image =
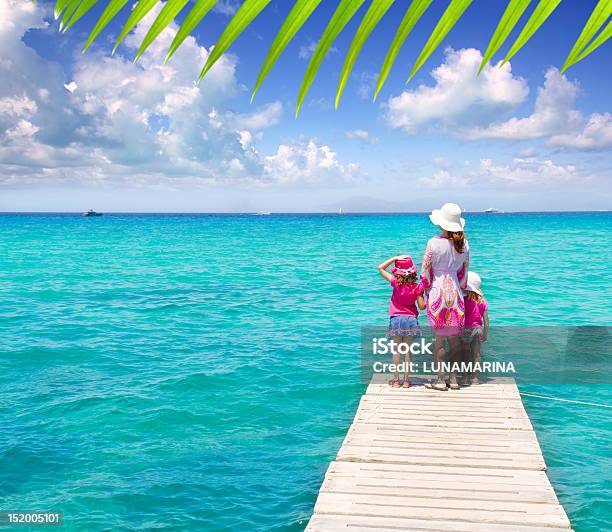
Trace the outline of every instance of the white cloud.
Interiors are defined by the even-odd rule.
[[[244,128],[254,130],[261,130],[279,124],[283,113],[283,106],[281,102],[276,101],[262,107],[258,110],[249,114],[236,114],[228,113],[227,118],[236,129]]]
[[[37,112],[38,107],[35,101],[29,98],[25,95],[18,97],[10,97],[0,98],[0,115],[15,117],[30,116]]]
[[[534,111],[530,116],[523,118],[512,118],[508,121],[494,123],[485,128],[471,130],[469,134],[472,138],[534,139],[546,136],[565,127],[574,127],[580,122],[580,114],[572,108],[579,91],[578,85],[569,81],[555,69],[551,67],[546,74],[544,86],[539,88]]]
[[[27,120],[22,119],[12,128],[8,129],[5,133],[6,139],[13,140],[25,138],[29,138],[33,137],[35,133],[40,129]]]
[[[310,59],[317,47],[319,41],[311,41],[309,44],[300,46],[298,53],[299,58],[306,60]],[[326,53],[330,54],[338,52],[338,48],[331,46]]]
[[[550,144],[571,148],[588,150],[595,149],[604,149],[612,146],[612,114],[608,113],[601,114],[595,113],[589,116],[584,126],[573,132],[569,133],[559,133],[552,136],[550,140]]]
[[[346,138],[354,140],[359,140],[365,143],[370,144],[376,144],[380,141],[377,137],[370,135],[368,131],[360,129],[355,130],[346,132]]]
[[[227,110],[228,99],[242,89],[236,78],[236,58],[230,55],[222,57],[200,85],[195,82],[199,69],[209,55],[206,49],[189,36],[167,65],[162,64],[166,51],[177,30],[173,22],[152,44],[136,65],[119,54],[112,57],[90,53],[76,56],[70,69],[74,74],[68,84],[61,64],[43,59],[20,39],[31,28],[44,28],[43,8],[26,0],[0,0],[0,77],[11,82],[0,85],[0,184],[42,180],[58,182],[121,180],[144,184],[180,179],[187,183],[217,183],[234,180],[270,182],[274,173],[268,170],[275,165],[253,145],[262,138],[261,130],[279,124],[284,109],[280,102],[272,102],[245,114]],[[158,4],[124,41],[132,56],[163,5]],[[314,145],[318,163],[326,167],[325,146]],[[328,178],[335,170],[342,175],[345,169],[331,153],[337,166],[329,165]],[[312,173],[304,178],[311,180],[315,173],[314,167],[307,167]],[[292,158],[297,162],[299,149]]]
[[[423,177],[419,181],[422,185],[433,188],[444,188],[469,185],[472,182],[471,178],[466,176],[453,175],[449,170],[441,169],[437,169],[431,176]]]
[[[504,122],[497,122],[483,128],[475,128],[467,133],[468,138],[492,138],[516,140],[545,139],[546,144],[578,149],[599,149],[612,146],[612,115],[595,113],[586,118],[575,107],[576,100],[580,93],[580,88],[577,82],[570,81],[555,68],[550,67],[546,73],[543,86],[539,88],[533,113],[525,118],[514,117]]]
[[[563,165],[557,164],[549,159],[541,160],[534,158],[514,158],[511,164],[505,165],[495,165],[491,159],[482,159],[480,162],[480,177],[486,180],[501,182],[518,185],[546,185],[572,182],[578,178],[577,169],[574,165]]]
[[[485,158],[480,160],[478,166],[472,171],[467,163],[465,173],[455,172],[448,168],[439,168],[431,175],[420,178],[420,184],[427,187],[436,188],[477,187],[482,185],[537,186],[550,186],[579,181],[584,182],[590,180],[580,175],[575,165],[571,164],[558,164],[549,159],[538,159],[534,157],[516,157],[506,164],[494,163],[492,159]]]
[[[455,127],[461,127],[477,123],[487,123],[501,111],[507,110],[524,101],[528,94],[528,86],[524,79],[513,76],[510,63],[506,63],[503,67],[487,65],[479,76],[476,75],[482,59],[481,52],[473,48],[456,50],[448,48],[445,53],[445,62],[430,72],[436,83],[432,86],[420,85],[416,90],[407,90],[398,96],[390,98],[386,104],[386,120],[391,127],[403,129],[406,133],[413,134],[420,129],[431,124]]]
[[[318,145],[314,139],[293,144],[283,144],[279,146],[276,154],[265,157],[265,173],[272,179],[281,183],[305,182],[310,183],[334,182],[351,181],[356,178],[358,171],[357,165],[353,164],[344,165],[338,160],[337,155],[328,145]]]
[[[362,72],[359,77],[360,79],[357,91],[360,98],[365,100],[369,100],[372,98],[378,77],[378,73]]]
[[[213,11],[228,16],[234,15],[238,8],[240,4],[235,0],[220,0],[213,6]]]

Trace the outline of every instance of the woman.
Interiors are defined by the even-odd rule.
[[[464,234],[465,221],[461,216],[461,209],[457,204],[447,203],[441,208],[433,210],[429,219],[442,230],[441,234],[429,240],[422,265],[421,280],[427,294],[427,316],[435,338],[434,345],[434,362],[437,367],[437,382],[428,385],[431,389],[447,391],[442,363],[446,361],[446,339],[448,339],[451,355],[451,362],[458,362],[460,355],[460,338],[464,325],[464,304],[462,291],[466,286],[469,263],[469,246]],[[450,389],[459,389],[456,372],[450,372]]]

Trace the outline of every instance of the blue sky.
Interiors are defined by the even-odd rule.
[[[611,205],[612,121],[609,96],[612,77],[609,42],[563,76],[558,70],[596,1],[565,0],[541,29],[505,68],[487,67],[479,78],[474,74],[506,2],[477,0],[408,86],[406,76],[448,2],[437,0],[409,36],[376,104],[371,101],[376,75],[408,2],[398,0],[372,35],[357,62],[338,111],[333,110],[333,96],[346,51],[368,3],[343,32],[323,64],[297,120],[294,116],[295,99],[308,59],[337,3],[327,0],[318,9],[284,53],[252,103],[249,94],[269,46],[292,3],[274,0],[199,85],[194,84],[208,52],[229,20],[237,2],[222,0],[166,67],[161,63],[177,26],[171,26],[135,66],[130,59],[162,4],[158,5],[114,56],[109,55],[121,23],[112,23],[87,54],[79,53],[102,8],[95,8],[66,34],[60,34],[49,3],[24,0],[0,0],[0,211],[78,211],[89,207],[104,211],[195,212],[271,210],[277,212],[344,211],[423,211],[452,200],[472,211],[492,206],[505,210],[607,210]]]

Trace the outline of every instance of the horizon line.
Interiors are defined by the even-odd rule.
[[[331,215],[340,216],[357,214],[361,215],[402,214],[430,214],[431,211],[357,211],[279,211],[275,212],[271,211],[95,211],[108,215],[225,215],[255,215],[262,216],[285,215]],[[587,209],[581,210],[570,209],[566,210],[545,210],[541,211],[531,210],[504,211],[488,212],[484,210],[463,210],[462,212],[466,214],[484,214],[488,215],[519,214],[548,214],[571,213],[610,213],[612,210],[608,209]],[[8,211],[0,210],[0,215],[17,214],[23,215],[32,214],[49,214],[82,215],[85,211]]]

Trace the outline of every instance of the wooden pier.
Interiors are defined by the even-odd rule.
[[[522,403],[516,383],[510,378],[496,378],[479,385],[446,392],[426,389],[422,380],[412,378],[413,388],[389,388],[383,375],[377,375],[362,397],[353,422],[336,457],[327,470],[312,516],[306,529],[310,532],[341,531],[361,532],[411,530],[438,530],[476,532],[550,532],[570,529],[571,525],[545,473],[546,467],[536,436]]]

